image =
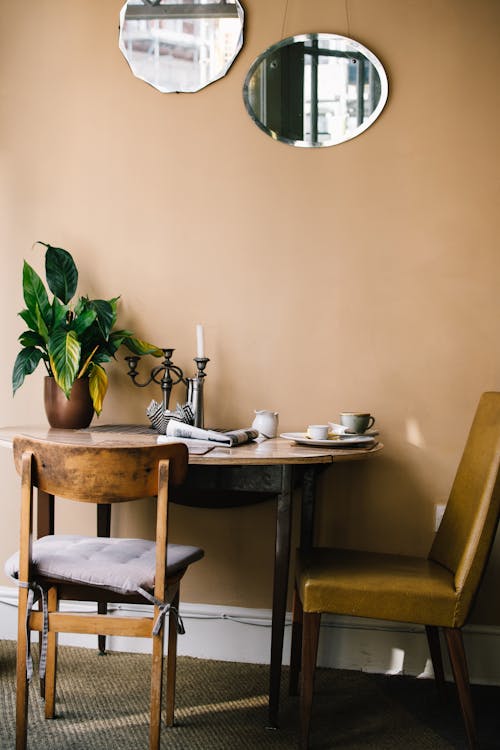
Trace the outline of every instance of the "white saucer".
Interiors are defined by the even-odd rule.
[[[279,436],[286,439],[292,440],[298,444],[314,447],[322,447],[337,448],[373,445],[375,441],[373,435],[343,435],[332,438],[316,440],[308,437],[306,432],[292,432],[290,433],[283,433]]]

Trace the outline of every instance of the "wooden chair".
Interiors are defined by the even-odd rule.
[[[182,632],[182,622],[178,615],[180,581],[190,563],[201,558],[204,552],[196,547],[168,544],[168,487],[183,482],[187,468],[187,449],[183,443],[137,447],[84,447],[18,437],[14,441],[14,455],[17,469],[21,476],[21,532],[20,551],[6,563],[6,571],[18,579],[19,589],[16,720],[16,749],[26,749],[30,630],[43,631],[42,643],[46,646],[45,699],[45,717],[53,719],[55,710],[57,633],[62,632],[148,637],[152,639],[150,750],[159,749],[163,662],[164,620],[168,617],[168,640],[166,724],[173,725],[174,709],[177,631]],[[47,493],[77,501],[95,503],[113,503],[153,496],[157,496],[156,540],[105,538],[62,535],[46,536],[32,543],[34,487]],[[152,616],[119,616],[108,614],[58,612],[58,602],[62,599],[90,602],[144,603],[155,601]],[[31,604],[40,595],[49,617],[42,611],[31,611]],[[43,647],[40,658],[41,678],[43,673],[45,657]]]
[[[444,674],[438,629],[443,628],[470,749],[478,747],[468,673],[461,629],[467,619],[495,537],[500,508],[500,393],[490,392],[482,395],[457,472],[442,521],[427,558],[335,548],[316,548],[299,551],[296,566],[296,580],[293,615],[290,693],[296,694],[301,667],[300,712],[301,721],[300,748],[308,749],[314,678],[321,616],[324,612],[425,625],[437,686],[444,689]]]

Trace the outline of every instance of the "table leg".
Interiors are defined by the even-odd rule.
[[[286,609],[290,551],[292,495],[293,487],[293,467],[289,465],[282,465],[281,488],[277,503],[276,534],[272,620],[269,704],[269,720],[271,728],[276,728],[278,717],[282,658]]]
[[[101,537],[110,537],[111,510],[111,504],[99,504],[97,507],[97,535]],[[98,647],[100,654],[104,654],[106,649],[106,636],[102,635],[98,635]],[[107,614],[107,606],[106,602],[97,602],[98,614]]]
[[[313,546],[314,536],[314,518],[315,502],[316,480],[317,468],[313,465],[305,468],[302,481],[301,523],[300,540],[300,549],[307,550]]]

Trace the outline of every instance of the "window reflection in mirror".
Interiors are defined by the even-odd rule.
[[[273,138],[293,145],[318,147],[337,144],[357,136],[373,123],[384,107],[388,92],[387,76],[379,60],[361,44],[342,36],[326,34],[306,34],[285,39],[265,51],[253,64],[247,76],[244,87],[244,99],[248,112],[257,125]]]
[[[224,76],[240,50],[243,40],[243,10],[238,0],[222,0],[211,2],[204,0],[129,0],[121,9],[119,45],[135,76],[147,82],[163,93],[178,92],[195,92]]]

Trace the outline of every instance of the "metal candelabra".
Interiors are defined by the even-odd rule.
[[[171,348],[162,348],[164,358],[161,363],[152,369],[148,378],[145,382],[138,382],[139,373],[136,368],[141,357],[133,355],[125,357],[129,367],[128,374],[134,384],[139,387],[145,387],[153,382],[161,386],[162,394],[162,403],[164,411],[168,410],[172,388],[182,382],[186,387],[186,401],[190,404],[194,417],[194,426],[204,428],[203,391],[203,386],[206,375],[205,370],[210,358],[202,357],[194,357],[197,370],[194,377],[185,377],[182,369],[173,363],[172,356],[175,350]]]

